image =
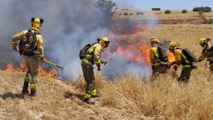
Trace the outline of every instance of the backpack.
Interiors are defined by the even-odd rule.
[[[20,40],[19,44],[18,48],[19,46],[19,51],[20,55],[25,55],[30,56],[34,55],[34,51],[38,50],[37,49],[37,47],[36,43],[37,45],[37,40],[36,35],[41,33],[33,32],[31,30],[27,30],[29,31],[24,35],[22,39]]]
[[[80,51],[79,54],[79,58],[82,59],[84,58],[87,53],[88,49],[95,44],[97,43],[92,43],[94,44],[88,44],[83,47]]]
[[[186,48],[181,50],[183,51],[182,52],[186,57],[189,62],[196,62],[197,60],[196,56],[189,50]]]
[[[157,49],[158,55],[158,59],[162,62],[168,62],[167,51],[168,50],[164,47],[166,46],[162,46],[165,44],[161,44]]]
[[[157,58],[162,62],[168,62],[167,53],[166,55],[166,50],[163,49],[163,47],[159,46],[157,49],[159,57]]]

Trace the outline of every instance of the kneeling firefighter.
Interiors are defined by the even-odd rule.
[[[28,94],[29,93],[28,88],[29,83],[30,85],[30,94],[31,96],[35,96],[36,94],[36,87],[38,71],[39,60],[44,61],[45,61],[44,54],[44,48],[42,35],[40,33],[40,29],[44,21],[42,18],[32,18],[31,21],[32,26],[31,29],[22,31],[23,32],[18,33],[12,37],[12,41],[11,43],[13,47],[13,50],[17,51],[21,54],[19,55],[23,55],[25,65],[27,69],[26,75],[25,75],[24,79],[24,83],[22,91],[22,95]],[[18,46],[17,43],[17,42],[19,42]]]
[[[95,64],[97,66],[97,70],[100,71],[102,67],[102,64],[106,64],[108,62],[106,61],[101,59],[101,53],[103,52],[104,48],[108,47],[109,42],[110,42],[108,38],[107,37],[103,37],[103,38],[98,39],[98,42],[90,46],[86,52],[84,57],[83,58],[81,63],[83,72],[83,75],[86,82],[86,88],[85,92],[83,96],[84,101],[88,103],[88,104],[92,104],[96,103],[92,100],[91,101],[91,97],[93,97],[97,96],[97,90],[95,88],[95,80],[94,73],[93,69],[94,69],[93,65]]]
[[[201,38],[200,37],[199,42],[200,45],[203,49],[199,58],[198,57],[198,62],[200,62],[204,60],[206,58],[207,58],[207,62],[209,62],[210,67],[210,71],[213,71],[213,46],[210,45],[209,42],[211,39],[209,38]]]

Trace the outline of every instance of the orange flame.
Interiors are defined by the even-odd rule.
[[[149,58],[150,54],[150,46],[146,43],[142,41],[141,41],[139,45],[140,47],[139,48],[142,54],[144,54],[144,56],[142,56],[145,61],[146,64],[150,65],[150,56]]]
[[[144,30],[137,28],[139,29],[133,28],[135,33],[136,34],[127,34],[127,33],[120,35],[116,35],[112,33],[109,33],[109,35],[112,40],[116,40],[117,43],[118,41],[117,53],[122,57],[126,58],[128,60],[139,63],[144,63],[148,65],[150,64],[149,51],[150,47],[141,37],[138,33],[143,31]]]
[[[51,69],[49,72],[45,70],[40,66],[39,65],[38,72],[38,76],[44,76],[48,77],[55,78],[58,76],[58,73],[56,69]],[[7,66],[6,71],[10,71],[11,72],[15,71],[22,72],[26,72],[27,70],[24,63],[20,62],[22,63],[20,63],[18,68],[15,68],[13,64],[11,63],[7,64]]]
[[[169,62],[174,62],[175,61],[175,57],[172,52],[168,52],[167,54]]]
[[[39,66],[38,73],[39,76],[45,76],[53,78],[56,78],[58,75],[58,73],[56,69],[52,69],[48,72],[44,70],[41,66]]]
[[[7,63],[7,69],[5,70],[10,71],[15,71],[15,69],[13,65],[14,64],[9,63],[8,65]]]

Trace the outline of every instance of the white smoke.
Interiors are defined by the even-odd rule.
[[[95,6],[96,0],[35,0],[0,0],[0,17],[1,15],[0,29],[1,33],[0,38],[0,46],[2,51],[7,51],[7,56],[13,60],[17,61],[21,60],[21,56],[12,51],[10,43],[11,38],[14,34],[19,32],[25,29],[30,29],[31,25],[30,21],[32,17],[39,17],[44,19],[44,23],[41,29],[41,34],[43,35],[45,48],[45,55],[47,59],[51,60],[61,66],[65,65],[64,70],[62,75],[68,80],[75,80],[81,71],[80,60],[78,56],[80,50],[85,44],[95,42],[98,37],[106,36],[109,31],[108,29],[102,27],[104,15]],[[142,65],[123,59],[113,57],[113,60],[110,60],[108,65],[103,70],[103,72],[111,77],[124,74],[128,72],[135,74],[139,74],[138,73],[146,78],[150,76],[147,74],[148,66]],[[154,24],[149,22],[143,24],[146,26],[149,26]]]
[[[32,17],[39,17],[44,19],[44,23],[41,29],[41,34],[43,35],[45,48],[45,56],[49,59],[53,61],[62,66],[65,63],[65,67],[63,73],[69,79],[75,79],[77,76],[77,71],[80,71],[80,61],[78,57],[79,52],[81,47],[88,43],[96,42],[97,37],[106,36],[107,29],[100,27],[100,23],[102,22],[103,15],[95,6],[96,1],[92,0],[55,0],[18,0],[1,0],[0,10],[1,20],[0,25],[5,27],[0,27],[1,35],[1,43],[0,44],[9,50],[12,54],[7,55],[12,57],[12,59],[16,58],[21,59],[18,54],[14,54],[11,49],[10,42],[12,35],[21,31],[25,29],[30,29],[31,25],[30,21]]]

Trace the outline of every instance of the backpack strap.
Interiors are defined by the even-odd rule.
[[[95,49],[94,45],[98,43],[97,42],[96,43],[92,43],[91,47],[87,50],[86,54],[89,54],[92,55],[94,53]],[[93,49],[91,50],[91,49]],[[92,48],[93,47],[93,48]]]
[[[186,64],[190,64],[191,63],[183,52],[184,49],[181,49],[181,55],[183,59]],[[185,47],[185,49],[186,49],[186,48]]]

